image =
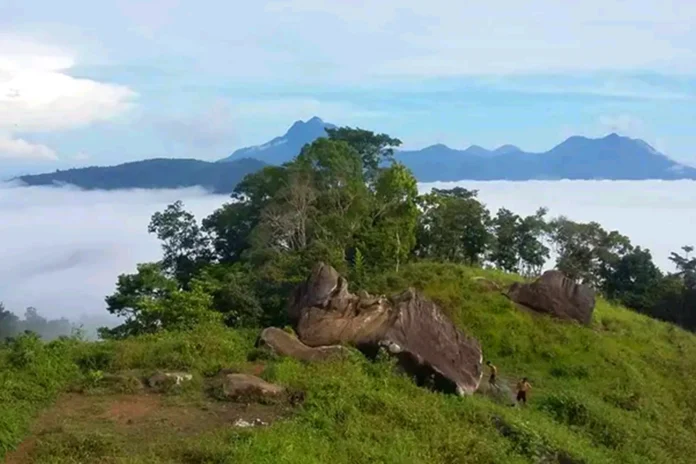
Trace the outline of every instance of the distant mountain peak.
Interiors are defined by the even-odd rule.
[[[281,164],[286,161],[297,155],[305,144],[311,143],[316,139],[327,136],[326,129],[336,127],[334,124],[327,123],[316,115],[305,121],[301,120],[295,121],[289,128],[284,135],[280,136],[260,145],[246,147],[237,150],[229,156],[219,161],[224,162],[240,159],[242,157],[251,157],[270,164]]]
[[[506,154],[516,152],[521,152],[522,150],[518,147],[514,145],[508,144],[506,144],[499,147],[494,150],[494,153],[499,155],[502,154]]]
[[[489,150],[486,149],[478,145],[470,145],[465,151],[472,154],[477,155],[485,155],[490,154]]]

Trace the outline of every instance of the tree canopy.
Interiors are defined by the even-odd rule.
[[[123,325],[102,335],[117,337],[166,329],[190,327],[202,321],[221,320],[232,326],[285,323],[285,309],[291,289],[300,282],[319,259],[348,274],[355,286],[369,285],[370,276],[386,271],[398,272],[403,263],[413,260],[433,260],[492,267],[530,277],[539,276],[553,253],[556,267],[572,279],[590,285],[607,297],[639,311],[695,328],[696,261],[689,246],[670,256],[678,271],[665,276],[652,261],[651,251],[634,246],[627,237],[616,231],[607,231],[597,222],[579,223],[562,216],[548,219],[545,207],[526,217],[503,208],[493,213],[479,200],[477,191],[460,187],[436,189],[420,195],[414,175],[394,158],[394,148],[401,144],[399,139],[361,129],[345,127],[327,130],[328,136],[307,144],[293,160],[281,166],[269,166],[246,176],[235,188],[230,200],[199,222],[179,201],[154,214],[148,229],[162,242],[163,256],[159,262],[140,264],[135,274],[119,275],[116,291],[106,299],[109,312],[124,317]]]

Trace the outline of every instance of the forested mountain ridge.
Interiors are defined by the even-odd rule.
[[[192,187],[202,187],[214,193],[230,193],[243,177],[262,168],[266,164],[255,159],[243,158],[224,164],[191,159],[174,159],[158,158],[126,163],[114,166],[78,168],[43,174],[21,176],[16,179],[30,186],[44,185],[49,186],[68,184],[89,190],[147,189],[170,189]]]

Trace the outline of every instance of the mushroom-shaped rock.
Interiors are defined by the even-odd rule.
[[[344,347],[339,345],[311,347],[304,344],[299,339],[287,332],[281,329],[273,327],[269,327],[262,331],[257,342],[257,347],[265,347],[269,349],[274,353],[278,355],[291,357],[302,361],[309,362],[322,361],[339,358],[348,354],[348,350]]]
[[[367,354],[376,354],[381,346],[399,360],[400,365],[420,382],[433,379],[436,388],[458,394],[471,394],[478,388],[482,374],[482,353],[478,341],[464,334],[439,308],[436,304],[411,289],[390,299],[383,296],[372,296],[364,292],[353,294],[349,292],[347,281],[332,267],[323,263],[318,263],[307,280],[297,288],[289,312],[291,320],[301,341],[311,347],[341,344],[353,345]]]
[[[511,285],[506,294],[512,301],[535,311],[548,314],[560,319],[577,321],[583,324],[590,324],[595,304],[595,291],[587,285],[577,283],[565,276],[561,271],[551,270],[546,272],[533,283],[515,283]]]

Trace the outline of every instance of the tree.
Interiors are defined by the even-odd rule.
[[[5,308],[2,302],[0,302],[0,342],[7,338],[12,336],[18,333],[19,318],[12,312]]]
[[[374,132],[356,128],[342,127],[340,128],[330,128],[326,130],[330,140],[339,141],[344,142],[353,148],[360,156],[367,181],[370,182],[376,178],[381,164],[385,160],[393,160],[394,148],[399,146],[403,143],[399,139],[393,138],[385,134],[375,134]]]
[[[387,269],[392,268],[398,272],[400,265],[407,260],[416,244],[416,235],[419,213],[417,200],[418,196],[417,182],[410,170],[400,163],[394,163],[389,167],[380,171],[375,183],[373,199],[368,218],[362,231],[357,240],[357,246],[363,250],[361,259],[377,269]]]
[[[517,251],[520,262],[519,267],[522,274],[526,276],[536,276],[540,274],[542,268],[549,258],[550,254],[550,249],[545,245],[544,240],[548,232],[549,227],[545,219],[547,212],[547,208],[540,208],[532,215],[525,217],[518,226],[518,233]]]
[[[420,202],[422,214],[418,232],[418,243],[416,251],[417,256],[425,258],[454,262],[461,262],[471,265],[476,265],[480,264],[492,238],[491,234],[488,228],[490,221],[490,214],[483,204],[476,199],[477,192],[457,187],[450,190],[433,189],[431,193],[421,197]]]
[[[683,246],[684,256],[680,255],[676,252],[672,252],[669,258],[675,265],[677,269],[676,275],[682,278],[686,289],[690,290],[696,288],[696,257],[691,258],[690,253],[695,249],[691,246]]]
[[[251,247],[251,233],[259,224],[264,207],[275,198],[276,193],[287,183],[287,166],[268,166],[255,173],[247,175],[236,187],[231,196],[232,202],[225,204],[202,221],[203,228],[211,238],[217,261],[224,263],[233,263],[242,261],[244,253],[248,252]]]
[[[659,298],[657,290],[663,278],[662,274],[653,262],[650,250],[638,247],[614,261],[602,270],[602,291],[609,298],[615,300],[628,307],[649,314]]]
[[[190,281],[199,269],[210,262],[213,257],[209,239],[199,226],[193,214],[184,210],[182,201],[177,201],[170,205],[162,212],[156,212],[152,217],[148,229],[149,233],[153,233],[162,241],[163,257],[161,261],[163,272],[173,276],[183,288],[187,287]]]
[[[564,217],[560,217],[550,222],[549,226],[551,239],[557,254],[556,267],[568,277],[591,285],[597,288],[601,288],[603,276],[607,273],[605,268],[614,265],[620,258],[633,249],[629,239],[616,231],[608,232],[595,222],[585,223],[576,223]]]
[[[500,208],[492,222],[493,234],[492,249],[489,258],[497,267],[506,271],[515,273],[519,272],[519,265],[520,259],[519,254],[520,238],[519,234],[521,222],[521,217],[504,208]]]

